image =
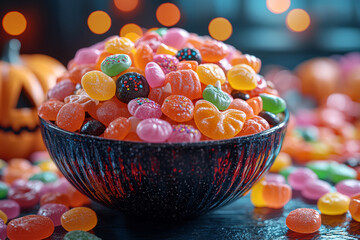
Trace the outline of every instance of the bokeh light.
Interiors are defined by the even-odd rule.
[[[5,31],[6,32],[10,35],[12,35],[14,36],[22,34],[25,30],[27,26],[27,22],[25,17],[24,16],[24,15],[19,12],[15,11],[11,11],[13,12],[9,12],[3,17],[2,24],[2,25]]]
[[[310,18],[309,14],[304,10],[302,9],[292,9],[288,14],[286,18],[286,24],[289,29],[290,30],[296,32],[301,32],[306,30],[309,26],[311,21]]]
[[[139,0],[114,0],[114,3],[117,8],[121,11],[126,12],[130,12],[134,10],[135,10],[139,3]]]
[[[211,36],[213,38],[217,40],[224,41],[228,39],[232,34],[233,30],[232,28],[232,24],[226,19],[221,17],[217,17],[219,18],[215,18],[210,22],[208,27],[209,33]]]
[[[163,3],[157,8],[156,13],[156,17],[160,24],[161,24],[168,27],[175,25],[179,21],[181,16],[179,8],[174,4],[170,3]]]
[[[279,14],[284,12],[288,10],[290,6],[291,2],[290,0],[267,0],[266,3],[267,7],[272,13]]]
[[[133,41],[134,42],[143,35],[143,31],[142,31],[141,27],[136,24],[132,23],[130,23],[123,26],[120,31],[120,36],[122,37],[126,37]]]
[[[109,15],[105,12],[101,11],[93,11],[89,16],[87,21],[89,29],[94,33],[97,34],[103,34],[107,32],[111,26],[111,19]]]

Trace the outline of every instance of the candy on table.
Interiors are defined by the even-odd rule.
[[[33,175],[28,179],[31,180],[38,180],[44,183],[56,182],[54,181],[58,180],[58,176],[53,172],[49,171],[42,171],[44,172],[37,173]]]
[[[294,190],[302,190],[305,186],[305,184],[309,181],[313,181],[317,179],[318,178],[316,174],[311,170],[307,168],[304,168],[300,167],[293,171],[288,177],[288,181],[291,186]]]
[[[260,94],[261,99],[262,97],[263,105],[263,110],[266,111],[276,114],[282,112],[286,109],[286,102],[281,98],[274,95],[266,94]]]
[[[101,71],[107,75],[111,77],[115,76],[129,68],[132,64],[131,60],[129,56],[125,54],[114,54],[116,55],[111,55],[105,58],[101,64]]]
[[[16,201],[8,199],[4,200],[0,200],[0,210],[4,212],[7,216],[8,219],[12,219],[18,217],[20,213],[20,206]]]
[[[203,90],[203,99],[208,101],[215,105],[219,110],[227,110],[232,101],[231,97],[226,93],[224,93],[221,89],[220,81],[217,81],[215,85],[216,86],[214,86],[210,84]]]
[[[87,64],[95,64],[97,60],[101,53],[100,50],[99,50],[95,48],[80,48],[76,53],[74,59],[74,63],[78,65]]]
[[[159,47],[157,49],[156,54],[166,54],[174,56],[177,54],[178,50],[163,43],[160,43]]]
[[[140,97],[144,97],[144,98],[148,97],[150,90],[149,84],[148,83],[144,76],[135,72],[130,72],[120,76],[116,83],[116,97],[121,101],[125,103],[127,103],[133,99],[136,98]]]
[[[353,219],[356,221],[360,222],[360,194],[353,196],[350,201],[349,208],[350,213]]]
[[[111,99],[115,94],[116,90],[116,85],[112,78],[105,74],[105,73],[95,70],[88,72],[84,74],[81,80],[81,84],[83,88],[88,95],[90,97],[96,100],[103,101]]]
[[[0,219],[6,224],[8,220],[8,218],[6,214],[1,210],[0,211]]]
[[[269,171],[273,173],[278,173],[282,170],[288,168],[290,165],[291,167],[292,161],[290,155],[284,152],[280,152],[277,157],[276,157],[274,162]],[[288,177],[286,176],[285,176],[282,174],[286,179]]]
[[[47,95],[49,99],[56,99],[60,101],[63,101],[65,97],[66,97],[72,94],[75,90],[75,85],[71,80],[67,79],[57,83],[54,87],[49,90]]]
[[[255,134],[261,132],[270,128],[270,126],[266,120],[258,116],[255,116],[245,121],[243,127],[239,133],[238,132],[237,136],[245,136]]]
[[[323,179],[324,180],[328,178],[329,176],[331,162],[329,161],[312,161],[308,163],[307,162],[306,167],[310,169],[317,175],[319,179]]]
[[[231,93],[231,94],[235,101],[235,99],[241,99],[245,101],[248,101],[246,100],[250,99],[250,95],[247,93],[236,90],[233,90]]]
[[[97,120],[99,121],[106,126],[107,126],[114,120],[119,117],[130,117],[131,115],[128,110],[128,108],[126,104],[118,100],[117,97],[115,97],[98,105],[95,110],[95,117],[93,116]],[[89,114],[92,115],[92,113]]]
[[[218,62],[224,58],[229,54],[229,48],[222,42],[210,39],[208,39],[200,46],[199,50],[203,61],[206,62],[214,63]]]
[[[201,137],[201,134],[197,129],[190,125],[180,124],[179,125],[173,126],[173,130],[170,136],[167,141],[170,142],[195,142],[200,141]]]
[[[62,204],[54,203],[48,203],[43,205],[38,209],[37,215],[43,216],[47,217],[51,219],[55,227],[61,225],[61,218],[62,214],[68,211],[69,209],[68,207]]]
[[[231,59],[230,63],[233,65],[244,64],[248,65],[253,68],[253,70],[257,73],[259,73],[261,68],[261,60],[258,58],[252,55],[246,54],[240,54],[242,55],[238,55]]]
[[[85,207],[75,207],[64,213],[61,217],[61,224],[65,230],[70,231],[78,230],[89,231],[95,227],[97,223],[97,218],[96,214],[92,209]]]
[[[246,118],[246,114],[239,110],[233,109],[229,109],[223,112],[220,112],[215,105],[205,100],[200,100],[196,102],[194,113],[194,119],[197,126],[201,133],[212,139],[227,139],[231,138],[235,136],[240,132],[243,127]]]
[[[70,188],[70,183],[63,177],[61,178],[55,182],[44,184],[45,185],[41,188],[39,193],[41,197],[45,194],[47,193],[54,192],[52,193],[56,192],[65,193],[69,195],[68,192],[69,186]]]
[[[303,185],[305,185],[301,191],[302,196],[308,199],[315,200],[317,200],[327,193],[331,191],[331,185],[323,180],[316,179],[314,180],[308,181]]]
[[[98,136],[99,136],[105,132],[106,126],[99,121],[95,120],[96,119],[92,119],[88,121],[81,127],[80,133],[89,135]]]
[[[339,164],[335,162],[333,162],[330,164],[329,173],[329,177],[332,182],[337,183],[343,180],[348,179],[356,179],[357,175],[356,171],[353,169],[349,167],[344,164]]]
[[[1,219],[0,221],[0,239],[6,239],[7,235],[7,226]]]
[[[245,101],[252,107],[252,108],[255,115],[258,115],[263,109],[263,102],[261,97],[255,97],[251,98]]]
[[[134,47],[134,43],[129,39],[125,37],[121,37],[115,36],[117,37],[114,37],[105,42],[105,51],[106,51],[112,54],[129,54],[132,50]]]
[[[165,74],[161,68],[157,63],[153,62],[148,62],[145,68],[145,76],[147,80],[147,81],[151,88],[162,87],[164,83],[165,79]]]
[[[262,179],[256,183],[251,189],[250,199],[252,204],[256,207],[266,207],[266,203],[263,196],[263,189],[266,183],[265,183],[263,179]]]
[[[2,199],[6,198],[7,194],[8,194],[9,188],[8,184],[7,184],[4,182],[0,181],[0,199]]]
[[[170,28],[172,29],[168,29],[164,36],[162,38],[162,42],[167,45],[173,47],[177,49],[181,49],[184,45],[189,37],[189,33],[185,30],[180,28]]]
[[[269,123],[271,127],[274,126],[278,125],[281,121],[279,117],[275,114],[270,112],[264,111],[263,111],[259,113],[259,116],[263,118]]]
[[[19,158],[14,158],[16,159],[11,159],[8,163],[7,167],[5,167],[2,173],[2,177],[3,181],[9,184],[13,182],[18,179],[27,179],[35,173],[40,172],[40,168],[36,166],[32,166],[30,162],[28,160]]]
[[[254,117],[254,112],[252,108],[247,102],[242,99],[238,98],[234,98],[231,102],[228,108],[229,109],[236,109],[242,111],[246,114],[246,120],[250,119],[250,118]]]
[[[290,212],[286,219],[286,224],[289,229],[295,232],[300,233],[307,234],[316,232],[321,226],[321,217],[320,215],[316,210],[308,208],[299,208]]]
[[[143,70],[145,69],[147,64],[152,61],[153,61],[153,51],[151,47],[148,44],[144,43],[142,44],[140,44],[136,49],[136,51],[134,55],[134,62],[135,66]]]
[[[8,195],[8,199],[12,200],[18,203],[22,210],[23,209],[29,209],[33,207],[39,202],[40,198],[39,192],[32,188],[26,185],[22,186],[20,186],[15,188],[11,188],[9,191]]]
[[[166,75],[165,81],[165,85],[169,83],[171,88],[171,93],[177,95],[182,95],[187,97],[192,100],[196,99],[201,98],[202,94],[202,91],[200,81],[198,76],[197,73],[192,70],[177,70],[179,71],[171,72]]]
[[[158,54],[160,55],[155,55],[152,61],[159,65],[164,73],[167,74],[173,71],[176,71],[177,69],[177,65],[179,62],[179,61],[175,56],[164,54]]]
[[[44,183],[38,180],[31,180],[17,179],[11,185],[11,189],[14,190],[18,188],[26,187],[34,190],[39,193],[40,193],[41,189],[46,185]]]
[[[267,207],[272,208],[278,209],[284,207],[290,200],[292,195],[292,191],[289,185],[280,183],[266,183],[263,188],[263,197]]]
[[[137,118],[141,119],[154,118],[160,118],[162,114],[161,107],[161,106],[152,100],[148,98],[135,98],[129,102],[127,106],[130,114]]]
[[[64,102],[63,102],[56,100],[50,100],[52,101],[48,101],[41,104],[38,109],[38,115],[42,118],[46,120],[53,121],[55,121],[58,113],[63,106],[64,106]]]
[[[36,239],[43,239],[51,236],[54,231],[54,225],[51,219],[47,217],[43,216],[35,215],[26,215],[28,216],[21,217],[10,221],[7,227],[7,235],[9,239],[14,240],[20,240],[29,239],[27,240]]]
[[[104,137],[106,138],[120,140],[124,139],[127,134],[129,133],[131,126],[131,125],[128,119],[123,117],[119,117],[110,123],[108,127],[106,129],[104,133]]]
[[[201,64],[202,60],[201,56],[198,50],[193,48],[183,48],[177,52],[176,57],[179,61],[195,61],[199,64]]]
[[[138,125],[136,131],[137,135],[144,141],[148,142],[157,143],[165,142],[170,136],[173,130],[172,129],[171,125],[167,122],[163,120],[155,118],[147,118],[149,119],[142,120]]]
[[[317,205],[318,208],[322,214],[329,215],[339,215],[343,214],[347,212],[349,208],[350,198],[347,196],[337,192],[329,192],[324,195],[318,200]]]
[[[284,177],[285,176],[279,175],[281,174],[268,173],[265,177],[265,182],[268,183],[286,183],[286,181]]]
[[[347,196],[352,197],[356,195],[360,194],[360,182],[359,180],[347,179],[348,180],[339,181],[341,182],[337,183],[335,187],[337,191],[338,192]]]
[[[184,61],[186,60],[179,62],[177,65],[177,70],[183,70],[190,69],[196,72],[199,64],[197,63],[199,62],[193,61]]]
[[[88,232],[79,230],[74,230],[76,231],[71,231],[66,234],[63,239],[64,240],[101,240],[101,239],[94,235]]]
[[[254,70],[249,66],[244,64],[240,64],[232,67],[227,73],[227,79],[232,88],[236,90],[250,90],[255,89],[257,85],[257,81],[258,77]]]
[[[46,204],[61,204],[67,207],[67,209],[70,205],[70,201],[68,195],[63,193],[57,192],[48,192],[50,193],[46,193],[41,197],[40,202],[40,206],[42,206]]]
[[[56,123],[59,128],[70,131],[75,131],[80,129],[85,118],[85,112],[83,108],[80,104],[76,103],[67,103],[62,107],[58,113],[56,120]]]
[[[192,101],[188,98],[184,96],[180,95],[171,95],[165,99],[161,107],[161,111],[167,116],[173,120],[177,122],[185,122],[189,121],[193,118],[194,112],[194,105]]]

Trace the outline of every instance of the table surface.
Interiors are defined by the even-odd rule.
[[[184,222],[173,223],[167,222],[158,222],[135,218],[131,218],[127,217],[115,210],[104,207],[96,203],[92,203],[92,207],[96,212],[98,216],[98,224],[91,232],[97,236],[105,240],[125,240],[170,239],[178,240],[203,239],[207,240],[218,239],[224,239],[228,240],[237,239],[302,239],[360,239],[360,222],[353,221],[349,213],[338,216],[330,216],[322,215],[322,226],[316,233],[310,234],[298,234],[288,229],[285,224],[285,220],[290,211],[300,207],[316,208],[316,204],[302,199],[298,193],[295,193],[292,200],[282,209],[254,208],[250,202],[249,195],[239,199],[231,204],[200,217]],[[57,227],[54,233],[50,239],[62,239],[66,232],[62,227]]]

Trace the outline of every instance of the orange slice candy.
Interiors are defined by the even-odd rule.
[[[177,70],[179,71],[174,71],[167,74],[165,80],[165,84],[163,85],[168,85],[166,84],[170,83],[171,89],[171,93],[174,95],[182,95],[187,97],[192,100],[203,97],[202,96],[202,90],[200,81],[198,76],[197,73],[192,70]]]

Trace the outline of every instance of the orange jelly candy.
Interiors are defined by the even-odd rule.
[[[115,95],[116,89],[116,84],[113,79],[101,71],[100,71],[95,70],[88,72],[84,75],[83,76],[81,80],[81,85],[88,95],[90,97],[96,100],[103,101],[111,99]]]
[[[198,67],[198,63],[199,62],[190,60],[188,61],[180,61],[177,65],[177,70],[185,70],[190,69],[196,72]]]
[[[197,127],[201,133],[212,139],[228,139],[233,137],[237,135],[241,130],[243,126],[244,122],[246,118],[246,114],[239,110],[233,109],[229,109],[225,111],[220,112],[216,106],[209,102],[205,100],[200,100],[196,102],[194,113],[194,119]]]
[[[354,195],[351,199],[349,207],[349,210],[352,217],[355,221],[360,222],[360,194]]]
[[[129,39],[125,37],[120,37],[116,36],[116,37],[109,39],[105,44],[105,51],[106,51],[112,54],[127,54],[131,53],[131,52],[134,47],[134,43]]]
[[[44,216],[34,215],[26,215],[28,216],[21,217],[10,221],[7,227],[7,237],[12,240],[27,240],[44,239],[49,237],[53,234],[54,230],[54,226],[53,221],[49,218]]]
[[[42,103],[38,109],[38,113],[40,117],[46,120],[53,121],[55,121],[58,113],[60,110],[64,105],[64,103],[60,101],[56,100],[52,100]]]
[[[55,193],[50,192],[43,195],[40,200],[40,206],[51,203],[62,204],[69,208],[70,205],[70,201],[68,195],[58,192],[53,192]]]
[[[206,85],[212,84],[210,85],[215,85],[217,81],[220,81],[220,84],[224,84],[226,80],[226,77],[224,72],[218,65],[214,64],[202,64],[198,66],[197,71],[198,77],[199,75],[200,82]]]
[[[106,138],[119,140],[123,140],[129,132],[131,127],[131,124],[128,119],[123,117],[119,117],[110,123],[108,127],[106,129],[104,133],[104,137]]]
[[[229,50],[227,46],[222,42],[214,40],[206,40],[201,46],[199,49],[201,55],[204,62],[209,62],[214,63],[219,61],[226,57],[229,53]]]
[[[75,187],[69,186],[68,189],[67,194],[69,198],[70,203],[70,207],[78,207],[86,205],[91,203],[90,199],[86,196],[74,188]]]
[[[290,212],[286,219],[286,224],[289,229],[295,232],[299,233],[308,234],[316,232],[321,226],[321,216],[316,210],[308,208],[299,208]]]
[[[97,104],[98,106],[99,101],[97,101],[91,98],[84,92],[83,94],[79,95],[73,95],[67,96],[64,100],[65,103],[77,103],[81,105],[85,111],[86,112],[90,111],[88,110],[95,108]]]
[[[126,104],[120,101],[115,97],[114,97],[108,101],[104,102],[96,108],[96,112],[95,113],[96,119],[98,120],[106,126],[107,126],[114,120],[120,117],[124,117],[127,118],[131,116],[129,112]],[[89,114],[92,115],[92,113]]]
[[[241,99],[237,98],[233,100],[229,106],[228,109],[235,109],[243,111],[246,115],[246,120],[251,118],[254,117],[254,113],[253,108],[245,101]]]
[[[194,105],[190,99],[184,96],[180,95],[170,95],[172,96],[167,97],[162,105],[161,109],[163,113],[171,119],[177,122],[183,122],[190,121],[193,117],[194,109]]]
[[[245,64],[248,65],[253,68],[256,73],[259,73],[261,68],[261,60],[258,58],[252,55],[246,54],[242,54],[244,55],[240,55],[233,58],[230,63],[231,63],[231,65]]]
[[[114,55],[106,51],[102,51],[97,60],[95,66],[95,70],[101,71],[101,64],[103,60],[107,57],[111,55]]]
[[[176,55],[178,51],[174,48],[166,45],[167,44],[161,43],[158,48],[156,52],[156,54],[166,54],[174,56]]]
[[[70,80],[74,83],[77,84],[81,83],[82,76],[86,73],[95,69],[95,65],[91,64],[85,64],[87,65],[82,65],[76,66],[69,71]]]
[[[152,88],[149,93],[148,98],[156,102],[157,104],[162,105],[164,101],[167,97],[171,95],[171,86],[169,82],[168,84],[162,87],[156,88]]]
[[[177,70],[179,71],[174,71],[167,74],[165,80],[165,85],[169,83],[170,83],[171,89],[171,93],[177,95],[182,95],[187,97],[192,100],[203,97],[202,96],[202,91],[200,81],[198,77],[197,73],[192,70]]]
[[[270,126],[266,120],[259,116],[253,116],[253,117],[245,121],[244,125],[242,129],[239,133],[238,136],[245,136],[255,134],[261,132],[270,128]]]
[[[146,65],[153,60],[153,51],[149,45],[145,43],[141,43],[136,49],[136,51],[134,55],[134,60],[135,66],[143,70],[145,70]]]
[[[263,197],[265,201],[267,207],[272,208],[278,209],[281,208],[287,204],[291,198],[292,194],[292,191],[289,185],[280,183],[266,183],[263,189]]]
[[[64,229],[68,231],[73,231],[77,230],[88,231],[92,229],[96,226],[97,222],[97,218],[96,214],[92,209],[85,207],[76,207],[64,213],[61,217],[61,224]]]
[[[83,108],[80,104],[76,103],[67,103],[62,107],[58,113],[56,120],[56,123],[58,127],[65,130],[74,132],[75,131],[80,129],[85,119],[85,112]]]
[[[263,102],[261,97],[253,97],[255,98],[251,98],[246,101],[251,107],[252,108],[255,115],[258,115],[263,109]]]

